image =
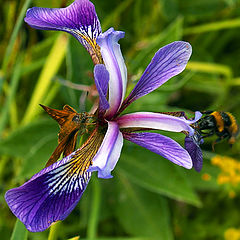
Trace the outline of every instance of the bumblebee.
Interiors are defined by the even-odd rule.
[[[213,149],[215,144],[225,139],[227,139],[229,144],[232,145],[235,143],[237,135],[238,135],[239,131],[239,127],[234,116],[230,113],[229,112],[211,111],[206,111],[202,112],[205,116],[195,123],[195,128],[198,133],[204,138],[215,135],[215,133],[218,137],[213,144]]]

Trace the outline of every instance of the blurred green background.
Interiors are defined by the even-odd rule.
[[[147,150],[126,142],[119,162],[113,173],[114,178],[109,180],[98,179],[94,176],[80,202],[67,219],[42,233],[28,233],[19,221],[11,213],[4,199],[4,194],[8,189],[18,186],[42,169],[57,144],[58,125],[45,114],[38,104],[43,104],[60,109],[67,103],[79,111],[89,111],[97,97],[92,90],[93,80],[93,65],[88,54],[75,38],[63,33],[31,29],[23,20],[27,8],[34,6],[49,7],[61,7],[69,5],[71,1],[62,0],[20,1],[1,1],[0,16],[0,65],[0,232],[1,240],[10,239],[69,239],[79,236],[84,239],[135,240],[151,239],[164,240],[214,240],[218,239],[233,240],[240,240],[240,187],[240,140],[232,148],[225,142],[216,145],[213,153],[211,145],[215,138],[207,139],[203,145],[204,163],[203,169],[199,174],[192,170],[186,170]],[[130,91],[141,75],[156,51],[166,44],[176,40],[184,40],[190,42],[193,48],[193,53],[185,71],[152,93],[138,100],[129,107],[128,111],[170,111],[185,110],[190,118],[195,110],[215,110],[230,111],[240,122],[240,1],[236,0],[113,0],[93,0],[104,31],[110,27],[127,32],[125,38],[119,41],[128,69]],[[82,89],[87,87],[91,90],[86,98],[86,92],[73,89],[69,86],[65,86],[65,80],[78,84],[83,84]],[[164,132],[169,136],[183,144],[183,134],[179,134]]]

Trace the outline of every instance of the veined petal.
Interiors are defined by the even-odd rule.
[[[106,98],[108,89],[109,78],[109,74],[106,68],[103,64],[99,64],[95,66],[94,71],[94,76],[96,87],[98,91],[99,95],[99,113],[102,114],[103,114],[103,112],[109,108],[109,104]]]
[[[188,152],[191,157],[193,162],[193,166],[196,171],[199,172],[201,171],[203,163],[203,155],[200,146],[203,142],[203,140],[201,136],[196,131],[193,136],[186,136],[185,141],[185,148]]]
[[[115,31],[111,28],[102,34],[97,38],[97,42],[101,49],[101,53],[106,67],[110,75],[109,86],[109,101],[110,107],[106,114],[106,119],[111,119],[120,107],[123,100],[125,96],[127,80],[127,71],[123,57],[120,49],[120,45],[118,43],[119,39],[124,37],[125,33],[120,31]]]
[[[156,133],[145,132],[139,133],[135,133],[123,132],[123,137],[128,140],[139,145],[148,149],[153,152],[158,154],[178,165],[184,167],[188,169],[192,168],[192,161],[187,151],[176,142],[170,138]]]
[[[91,175],[92,174],[86,171],[101,144],[103,138],[102,134],[97,134],[95,131],[84,145],[78,150],[61,160],[44,169],[35,175],[27,182],[21,186],[8,191],[5,196],[7,202],[11,210],[25,225],[28,230],[34,232],[44,231],[47,228],[55,221],[62,220],[66,218],[74,208],[80,199],[87,185]]]
[[[119,128],[143,128],[154,129],[170,131],[175,132],[187,131],[191,136],[194,132],[194,130],[190,127],[190,123],[191,124],[198,120],[199,115],[197,113],[197,117],[193,120],[188,120],[183,117],[176,117],[174,116],[161,113],[145,112],[135,112],[137,113],[132,113],[123,115],[116,119],[117,122],[119,126]]]
[[[128,97],[124,101],[122,106],[121,111],[132,102],[141,97],[151,92],[160,86],[172,77],[180,73],[184,70],[189,59],[191,55],[192,51],[191,45],[189,43],[181,41],[176,41],[165,46],[158,50],[158,51],[153,58],[151,62],[146,69],[138,82]]]
[[[91,56],[95,64],[102,63],[102,60],[99,47],[96,43],[96,39],[101,32],[101,28],[99,20],[96,13],[94,5],[90,1],[86,0],[75,0],[72,4],[65,8],[42,8],[34,7],[28,10],[26,14],[25,21],[27,23],[32,27],[37,29],[48,30],[58,30],[67,32],[71,34],[80,41],[81,44],[87,49]]]
[[[120,156],[121,151],[123,144],[123,138],[122,134],[119,130],[117,123],[113,122],[108,122],[108,129],[100,148],[99,149],[97,153],[92,162],[93,162],[92,166],[89,167],[88,171],[98,171],[98,177],[101,178],[110,178],[112,177],[111,172],[114,168]]]

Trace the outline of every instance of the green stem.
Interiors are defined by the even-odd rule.
[[[58,230],[61,223],[59,220],[58,222],[54,223],[50,228],[49,237],[48,235],[48,240],[57,240],[58,238],[57,239],[58,235]]]
[[[15,224],[14,229],[11,236],[11,240],[27,240],[28,232],[23,223],[19,221],[21,220],[17,219]]]
[[[88,226],[87,231],[87,239],[91,239],[92,240],[96,238],[97,234],[98,221],[99,217],[99,213],[101,198],[101,190],[99,181],[96,179],[95,175],[92,176],[93,184],[93,195],[92,200],[91,209]]]
[[[6,69],[10,59],[14,44],[21,26],[23,22],[24,17],[26,13],[27,8],[28,8],[32,1],[33,0],[26,0],[22,8],[17,20],[11,36],[4,56],[2,68],[4,73],[6,73]]]

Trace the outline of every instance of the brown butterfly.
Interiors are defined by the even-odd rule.
[[[94,115],[86,113],[87,112],[81,113],[77,113],[73,108],[68,105],[65,105],[62,110],[53,109],[46,106],[39,104],[52,118],[58,122],[60,129],[58,136],[58,145],[50,157],[46,164],[46,168],[51,165],[58,160],[62,152],[64,157],[68,155],[74,151],[76,146],[77,137],[78,133],[81,135],[88,132],[87,127],[88,125],[95,124],[93,118],[94,120]]]

